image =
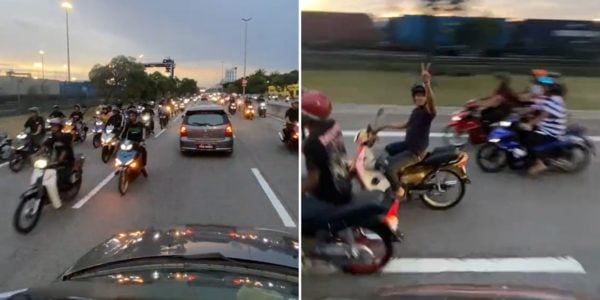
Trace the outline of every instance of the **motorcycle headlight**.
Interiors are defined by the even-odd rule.
[[[460,121],[462,118],[459,116],[454,116],[450,119],[453,121]]]
[[[508,121],[500,121],[499,124],[501,127],[510,127],[512,124],[512,122]]]
[[[27,134],[23,133],[21,133],[17,135],[16,138],[21,140],[26,138],[27,136]]]
[[[142,120],[145,121],[147,121],[151,118],[147,115],[143,115],[145,116],[142,116]]]
[[[133,145],[134,144],[122,144],[120,147],[120,149],[126,151],[130,151],[132,149]]]
[[[72,124],[72,121],[68,120],[70,121],[66,121],[65,124],[65,126],[72,126],[73,122]]]
[[[102,126],[103,124],[103,122],[101,121],[96,121],[95,125],[98,126]]]
[[[488,140],[490,141],[488,142],[492,143],[496,143],[500,142],[500,139],[498,138],[493,138]]]
[[[266,104],[265,103],[261,103],[260,106],[262,108],[266,107]]]
[[[43,169],[47,167],[48,163],[49,162],[45,159],[39,159],[34,162],[34,168],[41,169]]]

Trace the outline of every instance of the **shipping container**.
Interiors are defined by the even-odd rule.
[[[574,56],[592,54],[598,54],[600,43],[600,26],[599,22],[570,20],[554,20],[528,19],[511,24],[512,31],[511,36],[511,41],[508,47],[512,51],[522,54],[539,55]]]
[[[452,16],[446,17],[440,16],[409,15],[390,19],[387,30],[387,39],[392,45],[409,50],[424,50],[428,48],[428,43],[431,42],[434,48],[439,48],[457,46],[462,46],[456,40],[456,30],[465,24],[476,24],[477,21],[492,21],[497,28],[497,32],[495,36],[488,41],[482,48],[487,49],[499,49],[505,47],[509,40],[510,33],[507,25],[504,19],[498,18],[482,18],[460,17]]]
[[[371,46],[377,44],[380,38],[372,20],[369,15],[361,13],[346,13],[324,12],[302,12],[301,27],[302,25],[302,43],[305,45],[321,45],[344,46]]]
[[[96,97],[97,93],[96,88],[89,82],[61,82],[59,86],[60,96],[67,97]]]

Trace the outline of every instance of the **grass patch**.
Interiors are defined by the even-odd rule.
[[[29,118],[30,114],[23,114],[21,115],[5,117],[0,117],[0,132],[7,132],[13,139],[19,132],[23,131],[25,122]],[[84,115],[84,121],[88,123],[88,127],[91,119],[95,114],[95,106],[87,110]],[[63,113],[68,116],[73,110],[63,110]],[[42,117],[46,118],[50,112],[41,112]]]
[[[358,70],[302,70],[302,84],[304,88],[322,90],[335,102],[340,103],[412,105],[412,100],[410,94],[410,89],[413,84],[419,81],[418,73],[409,73],[382,71]],[[478,97],[488,96],[496,86],[497,82],[492,75],[456,76],[437,76],[434,72],[433,85],[436,104],[442,106],[462,106],[466,100]],[[567,106],[572,109],[600,109],[600,100],[597,95],[597,88],[600,84],[600,78],[574,77],[564,77],[568,92],[566,99]],[[517,91],[523,91],[528,85],[528,76],[522,75],[513,75],[513,88]]]

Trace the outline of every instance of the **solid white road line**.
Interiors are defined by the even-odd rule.
[[[9,161],[5,162],[1,164],[0,163],[0,168],[5,167],[3,166],[8,165],[9,162],[7,162]]]
[[[154,138],[158,138],[158,136],[159,136],[164,132],[166,131],[166,128],[163,128],[163,129],[159,131],[159,132],[154,135]]]
[[[73,209],[78,209],[80,208],[94,196],[99,192],[101,188],[105,186],[111,179],[115,177],[115,174],[113,170],[104,180],[103,180],[87,194],[85,196],[72,206]]]
[[[282,204],[260,172],[257,168],[252,168],[251,170],[258,182],[282,220],[286,227],[296,227],[295,223],[285,209]]]
[[[467,258],[463,259],[443,258],[403,258],[391,260],[384,268],[382,272],[387,273],[432,273],[457,272],[506,273],[504,272],[519,273],[558,273],[585,274],[586,272],[581,264],[576,260],[568,255],[563,257],[527,257],[505,258]]]
[[[403,137],[406,135],[405,132],[395,132],[383,131],[378,133],[379,138],[380,137]],[[357,135],[358,130],[345,130],[343,131],[342,132],[343,136],[348,137],[353,137]],[[444,137],[445,134],[441,132],[431,132],[429,137],[435,138],[439,138]],[[589,139],[594,142],[600,142],[600,136],[588,136]]]

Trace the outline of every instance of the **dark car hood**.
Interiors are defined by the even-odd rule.
[[[200,256],[210,254],[219,254],[228,258],[268,264],[297,269],[298,265],[298,240],[285,232],[267,229],[255,228],[243,228],[231,226],[211,225],[186,225],[166,228],[151,228],[118,233],[92,249],[78,260],[64,275],[103,264],[138,258],[168,256]]]

